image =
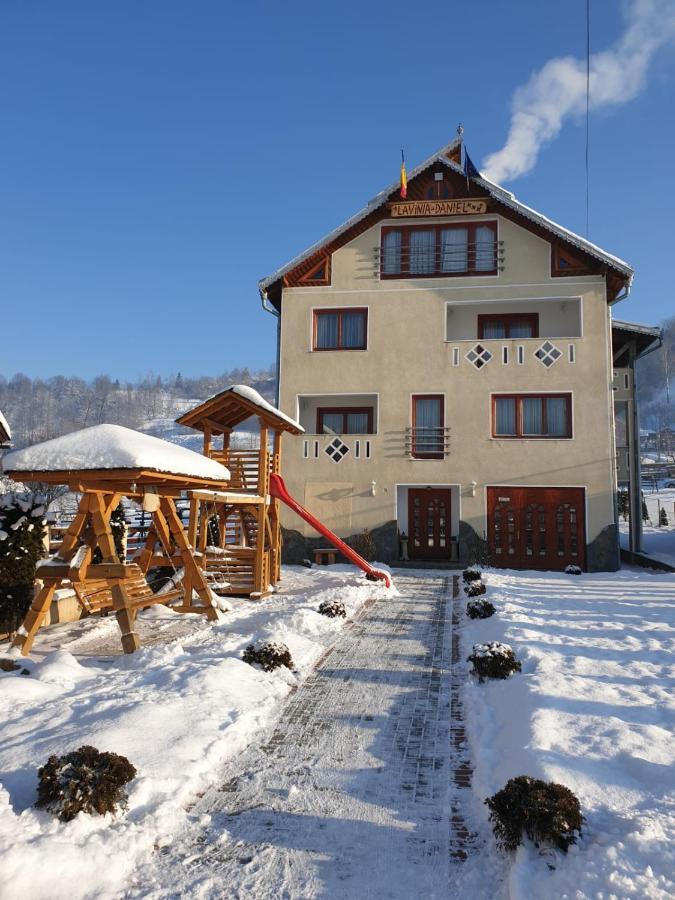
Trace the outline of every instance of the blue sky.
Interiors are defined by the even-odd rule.
[[[397,175],[401,146],[410,168],[452,137],[461,120],[470,154],[477,163],[505,144],[513,92],[552,57],[584,54],[585,0],[556,4],[486,0],[481,4],[409,3],[342,0],[340,4],[152,0],[108,3],[8,0],[0,12],[0,204],[1,375],[108,374],[132,379],[145,373],[215,374],[235,366],[263,367],[274,361],[275,321],[260,310],[256,282],[352,214]],[[638,271],[631,299],[615,309],[618,317],[652,323],[675,313],[670,266],[673,256],[669,210],[675,205],[672,150],[675,139],[675,57],[672,43],[654,54],[644,90],[633,101],[597,110],[591,121],[591,240],[632,263]],[[585,230],[584,123],[571,116],[530,173],[506,184],[521,200],[576,231]],[[616,42],[625,27],[620,3],[594,0],[592,44],[597,51]]]

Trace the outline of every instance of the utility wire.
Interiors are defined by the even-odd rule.
[[[590,185],[589,162],[590,124],[590,0],[586,0],[586,132],[585,155],[586,193],[586,238],[589,239],[590,205]]]

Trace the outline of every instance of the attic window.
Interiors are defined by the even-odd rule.
[[[300,283],[310,285],[328,285],[330,282],[330,273],[329,258],[324,258],[304,275],[300,278]]]
[[[427,184],[424,190],[424,199],[429,200],[442,200],[451,198],[451,192],[449,184],[445,181],[443,179],[442,173],[436,173],[436,175],[441,174],[441,179],[439,179],[435,176],[433,181]]]
[[[560,246],[554,246],[552,257],[552,274],[556,275],[589,274],[588,266],[580,259],[573,255],[566,249],[563,250]]]

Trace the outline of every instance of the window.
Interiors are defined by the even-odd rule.
[[[348,308],[344,309],[314,310],[313,350],[366,350],[367,320],[367,309]]]
[[[417,395],[412,397],[412,433],[411,450],[412,456],[416,458],[439,459],[444,458],[445,442],[444,415],[444,397],[440,395]]]
[[[624,449],[628,447],[628,403],[625,401],[615,401],[614,407],[615,417],[615,427],[616,445],[618,449]]]
[[[513,339],[534,338],[539,337],[539,317],[537,313],[530,314],[479,314],[477,318],[478,322],[478,339],[494,339],[509,338]]]
[[[382,227],[381,278],[406,277],[433,277],[459,275],[497,275],[497,222],[492,222],[392,227]]]
[[[299,279],[300,284],[305,285],[326,285],[330,284],[330,257],[326,257],[316,264],[306,273]]]
[[[354,407],[350,408],[334,407],[332,408],[318,408],[317,413],[317,434],[373,434],[373,407]]]
[[[493,395],[492,424],[492,437],[515,438],[572,438],[571,400],[571,394],[522,395]]]

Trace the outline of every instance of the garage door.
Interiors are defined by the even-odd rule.
[[[583,568],[585,564],[585,543],[584,488],[528,487],[488,487],[487,505],[488,525],[488,544],[492,563],[500,568],[561,570],[571,563]]]

